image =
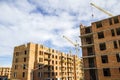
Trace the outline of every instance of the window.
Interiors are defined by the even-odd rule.
[[[24,53],[26,56],[27,52],[26,49]]]
[[[120,35],[120,28],[116,28],[116,31],[117,35]]]
[[[87,33],[91,33],[91,28],[90,27],[86,27],[85,30],[86,35]]]
[[[102,27],[102,22],[101,21],[96,23],[96,27],[98,28]]]
[[[86,37],[86,43],[88,44],[92,44],[92,38],[90,37]]]
[[[42,55],[42,53],[43,52],[39,51],[39,55]]]
[[[56,63],[57,65],[57,60]]]
[[[57,67],[56,65],[56,69],[57,71]]]
[[[48,66],[48,70],[50,70],[50,66]]]
[[[26,62],[26,58],[24,58],[24,62]]]
[[[88,56],[91,55],[93,55],[93,51],[92,47],[87,47],[87,50]]]
[[[54,61],[52,61],[52,64],[54,64]]]
[[[54,72],[52,72],[52,76],[54,76]]]
[[[58,58],[61,59],[61,56]]]
[[[88,58],[89,64],[90,69],[91,67],[95,67],[94,60],[94,58]]]
[[[23,72],[22,76],[24,79],[25,75],[25,72]]]
[[[103,72],[104,76],[111,76],[110,69],[108,68],[103,68]]]
[[[54,58],[54,55],[52,55],[52,58]]]
[[[15,61],[16,64],[18,62],[18,58],[16,58]]]
[[[117,41],[113,41],[114,47],[116,50],[118,48],[117,43]]]
[[[118,40],[119,46],[120,48],[120,40]]]
[[[19,52],[16,52],[16,56],[19,56]]]
[[[41,72],[38,72],[38,77],[41,77]]]
[[[40,46],[43,50],[44,46],[43,45]]]
[[[52,50],[52,53],[54,53],[54,50]]]
[[[15,79],[17,75],[17,74],[15,71],[13,75],[14,77]]]
[[[39,58],[39,62],[43,62],[43,58]]]
[[[50,55],[48,55],[48,58],[50,58]]]
[[[57,60],[57,55],[56,58]]]
[[[48,61],[48,65],[50,65],[50,61]]]
[[[56,71],[56,75],[57,77],[57,73]]]
[[[15,65],[14,68],[17,69],[18,69],[18,65]]]
[[[109,22],[109,24],[112,25],[112,19],[110,17]]]
[[[52,70],[54,70],[54,66],[52,66]]]
[[[120,53],[117,53],[116,56],[117,62],[120,62]]]
[[[111,31],[111,35],[114,36],[115,36],[115,33],[113,28]]]
[[[102,32],[98,32],[98,39],[104,38],[104,33]]]
[[[43,66],[39,64],[38,66],[40,70],[42,67],[40,66]]]
[[[106,44],[105,43],[101,43],[99,44],[100,50],[106,50]]]
[[[23,69],[26,69],[27,65],[26,67],[26,64],[23,64]]]
[[[108,56],[106,55],[102,55],[104,56],[101,56],[102,63],[108,63]]]
[[[115,23],[119,23],[118,17],[114,17],[113,20],[114,18],[114,23],[117,24]]]
[[[50,77],[50,72],[48,72],[48,77]]]
[[[118,68],[119,72],[120,74],[120,68]]]

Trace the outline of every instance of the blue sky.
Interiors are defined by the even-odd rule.
[[[27,42],[31,42],[40,44],[44,44],[45,46],[53,48],[59,50],[63,52],[68,52],[70,49],[74,54],[74,49],[73,45],[64,39],[63,38],[62,36],[64,35],[71,39],[74,43],[77,40],[81,45],[80,40],[78,36],[80,35],[79,28],[79,26],[81,23],[86,26],[90,25],[90,23],[99,20],[110,17],[108,15],[103,13],[95,8],[91,7],[90,4],[92,2],[110,12],[114,15],[116,15],[120,14],[120,5],[119,0],[0,0],[0,66],[11,66],[12,62],[13,51],[14,47],[15,46],[27,43]],[[81,55],[81,51],[80,49],[79,55]],[[94,17],[92,17],[92,14],[94,14]]]

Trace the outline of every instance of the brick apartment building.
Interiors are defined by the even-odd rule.
[[[4,78],[6,78],[10,79],[11,72],[11,68],[7,67],[0,67],[0,80]]]
[[[112,17],[103,20],[97,21],[92,23],[91,26],[85,26],[81,25],[80,27],[80,31],[81,37],[80,35],[82,46],[82,51],[84,66],[84,76],[85,80],[120,80],[120,15]]]
[[[62,53],[56,50],[46,47],[42,45],[31,43],[30,43],[22,45],[18,46],[17,45],[14,49],[13,60],[12,67],[11,80],[80,80],[80,79],[82,75],[81,70],[80,72],[81,67],[79,67],[80,65],[81,60],[77,56],[68,54]]]

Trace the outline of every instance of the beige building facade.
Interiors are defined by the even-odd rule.
[[[13,59],[12,66],[11,80],[80,80],[81,72],[78,71],[81,70],[80,63],[80,58],[76,57],[78,56],[63,53],[53,49],[46,47],[42,45],[31,43],[27,43],[29,44],[19,45],[21,46],[16,46],[14,49]],[[77,64],[75,63],[78,62]]]
[[[11,72],[11,68],[9,67],[0,67],[0,77],[8,77],[9,80],[10,78]]]
[[[120,15],[112,17],[103,20],[97,21],[92,23],[91,26],[85,26],[81,25],[80,28],[81,39],[82,45],[83,60],[84,64],[84,76],[85,80],[120,80]]]

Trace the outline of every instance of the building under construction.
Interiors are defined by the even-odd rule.
[[[74,55],[66,54],[56,50],[46,47],[42,45],[31,43],[30,43],[22,45],[18,46],[17,45],[14,49],[13,60],[12,67],[11,80],[80,80],[82,77],[81,69],[80,65],[81,63],[81,59]]]
[[[82,46],[82,51],[84,67],[84,76],[85,80],[120,80],[120,15],[116,16],[115,16],[102,20],[91,23],[91,26],[85,26],[81,25],[80,27],[80,31],[81,37],[80,35]]]
[[[11,68],[9,67],[0,67],[0,80],[3,80],[7,78],[10,79],[11,72]]]

